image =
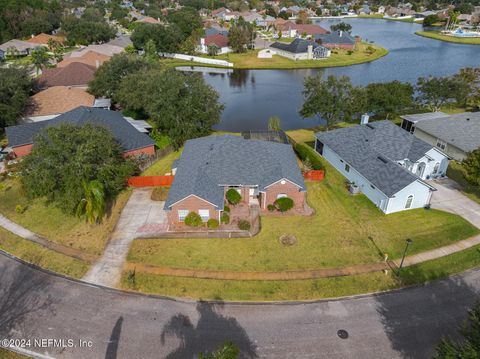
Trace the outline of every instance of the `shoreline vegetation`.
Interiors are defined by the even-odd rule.
[[[228,61],[233,63],[234,67],[229,67],[179,60],[159,60],[171,67],[188,66],[217,68],[228,69],[270,69],[274,70],[287,69],[299,69],[318,68],[339,67],[355,65],[374,61],[386,56],[390,51],[378,45],[363,42],[358,45],[358,49],[351,53],[347,50],[339,49],[332,50],[332,57],[321,60],[302,60],[296,61],[276,55],[269,59],[257,58],[258,50],[254,50],[239,54],[233,53],[215,56],[216,57],[202,56],[202,57]],[[369,52],[368,47],[373,48],[374,52]]]
[[[480,37],[474,38],[467,38],[469,37],[464,38],[452,36],[444,35],[437,31],[419,31],[415,32],[416,35],[432,39],[441,41],[461,44],[472,45],[480,45]]]

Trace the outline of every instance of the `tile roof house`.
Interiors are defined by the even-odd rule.
[[[458,161],[461,161],[467,158],[469,152],[473,151],[480,148],[480,112],[468,112],[458,114],[442,116],[438,116],[435,118],[426,119],[416,122],[414,130],[414,135],[433,146],[436,146],[452,158]]]
[[[86,87],[89,81],[93,80],[96,68],[79,62],[72,62],[64,67],[48,68],[43,71],[39,79],[39,82],[42,87],[63,86],[67,86]]]
[[[316,133],[315,150],[337,169],[344,176],[364,194],[381,210],[386,214],[414,208],[421,208],[429,204],[432,192],[436,189],[429,184],[425,180],[445,175],[448,165],[448,157],[438,149],[419,139],[387,120],[324,132]]]
[[[29,122],[34,122],[46,120],[53,118],[61,114],[72,110],[80,106],[85,106],[90,107],[94,105],[95,101],[95,97],[86,92],[84,89],[72,87],[60,86],[55,86],[39,92],[31,97],[31,104],[25,120]]]
[[[274,52],[278,55],[294,60],[306,60],[321,59],[329,57],[331,54],[330,50],[320,45],[313,41],[297,38],[290,43],[278,42],[274,43],[269,46],[269,49]]]
[[[354,50],[357,42],[357,39],[351,35],[347,32],[341,31],[335,31],[335,32],[324,34],[318,34],[314,36],[315,41],[319,42],[323,46],[332,49],[336,48],[340,48],[348,50]]]
[[[243,203],[257,202],[261,208],[265,209],[278,198],[287,196],[293,199],[296,207],[303,208],[305,203],[306,187],[294,153],[291,145],[265,141],[249,140],[237,136],[227,135],[220,136],[210,136],[187,141],[180,158],[174,165],[175,176],[164,207],[170,224],[181,223],[189,212],[195,211],[206,221],[210,218],[219,219],[224,208],[225,194],[228,189],[234,188],[241,194]]]
[[[227,53],[232,51],[232,49],[228,46],[229,44],[229,39],[228,37],[221,34],[217,34],[213,35],[210,35],[200,39],[200,45],[198,50],[202,53],[208,53],[208,50],[209,46],[213,45],[217,47],[218,49],[218,53],[221,54]]]
[[[55,35],[51,35],[43,33],[33,36],[27,42],[39,44],[48,45],[49,40],[52,40],[62,44],[66,41],[64,36]]]
[[[48,120],[7,127],[5,130],[8,141],[8,146],[12,148],[14,154],[18,157],[28,155],[31,151],[34,144],[34,136],[46,127],[55,126],[63,123],[67,123],[81,126],[88,123],[107,127],[112,133],[113,136],[123,148],[125,156],[140,155],[154,155],[155,151],[155,142],[148,136],[138,130],[131,124],[118,112],[82,106]]]
[[[104,62],[109,61],[111,57],[107,55],[101,54],[93,51],[89,51],[85,53],[80,57],[69,57],[65,58],[57,64],[57,67],[65,67],[74,62],[81,63],[97,68],[101,66]]]

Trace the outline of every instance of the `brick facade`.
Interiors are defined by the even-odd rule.
[[[156,155],[155,154],[155,148],[153,144],[152,146],[150,146],[138,149],[127,151],[125,151],[123,155],[126,157],[133,156],[137,156],[143,154],[150,156]]]
[[[31,153],[33,145],[34,144],[28,144],[26,145],[15,147],[14,146],[13,151],[16,157],[20,157],[25,156]]]
[[[210,218],[219,220],[219,212],[216,207],[206,201],[194,196],[190,196],[177,203],[172,206],[170,211],[167,211],[168,223],[173,224],[180,224],[184,222],[180,221],[179,220],[178,210],[187,210],[190,212],[195,212],[198,214],[200,209],[208,209]]]
[[[266,209],[269,204],[273,204],[277,198],[278,194],[285,194],[294,201],[294,209],[302,210],[304,207],[306,195],[306,192],[300,192],[298,187],[290,182],[286,180],[280,181],[268,187],[265,194],[262,192],[262,199],[261,208]],[[284,184],[281,183],[284,182]]]
[[[123,156],[127,157],[132,156],[136,156],[141,154],[145,154],[151,156],[155,155],[155,149],[154,145],[146,147],[139,149],[124,152]],[[33,145],[34,144],[29,144],[25,145],[16,147],[13,148],[13,153],[14,151],[16,157],[22,157],[27,155],[31,153]]]

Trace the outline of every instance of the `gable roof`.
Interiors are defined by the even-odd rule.
[[[207,46],[212,44],[215,45],[220,48],[228,46],[229,42],[229,38],[228,37],[221,34],[213,34],[215,35],[206,36],[205,39],[205,43]]]
[[[58,86],[85,86],[93,79],[96,68],[79,62],[72,62],[64,67],[50,68],[44,69],[39,79],[40,84],[45,87]]]
[[[97,68],[112,57],[92,51],[89,51],[80,57],[70,57],[64,58],[61,62],[57,64],[57,68],[60,67],[65,67],[72,63],[76,62],[81,63]]]
[[[336,32],[315,35],[315,40],[321,40],[323,44],[324,43],[333,44],[344,44],[353,45],[356,43],[356,39],[348,33],[344,31],[334,31]]]
[[[296,25],[292,28],[295,28],[300,34],[305,33],[309,35],[325,34],[329,32],[328,31],[320,26],[319,25],[311,24],[293,24]]]
[[[82,106],[58,116],[53,119],[44,121],[12,126],[6,128],[6,133],[10,147],[16,147],[33,143],[34,136],[46,127],[55,126],[64,123],[68,123],[80,126],[90,123],[107,127],[112,133],[114,137],[126,152],[127,151],[153,146],[155,143],[151,138],[135,129],[119,112],[118,112]]]
[[[418,177],[400,165],[396,161],[408,159],[413,162],[417,161],[434,147],[421,140],[387,120],[383,120],[367,124],[324,132],[318,132],[315,137],[334,151],[346,162],[386,195],[390,197],[413,182],[419,181],[427,185]]]
[[[48,41],[51,39],[60,43],[64,43],[65,41],[65,37],[63,36],[44,34],[46,33],[41,33],[29,39],[28,42],[32,43],[48,45]]]
[[[14,48],[18,51],[22,52],[25,51],[30,51],[28,50],[33,49],[36,47],[43,46],[43,45],[15,39],[12,39],[0,45],[0,50],[1,50],[7,53],[10,48]]]
[[[133,43],[129,35],[121,35],[111,40],[106,44],[109,45],[124,48],[129,47],[127,46],[133,45]]]
[[[276,42],[270,45],[271,48],[277,49],[297,54],[302,53],[306,53],[308,50],[308,46],[311,45],[313,49],[317,49],[316,48],[321,46],[313,41],[297,38],[290,43]]]
[[[64,113],[81,106],[92,106],[95,101],[95,97],[91,95],[82,89],[62,86],[54,86],[40,92],[31,97],[32,103],[31,111],[29,112],[29,116],[41,116]]]
[[[427,113],[421,113],[419,114],[403,115],[399,117],[403,119],[413,123],[417,123],[419,121],[438,118],[446,117],[450,116],[448,114],[441,112],[431,112]]]
[[[304,180],[297,163],[295,155],[291,146],[272,142],[253,140],[247,140],[239,136],[224,135],[220,136],[210,136],[187,141],[180,159],[176,163],[177,171],[165,205],[166,210],[175,203],[187,197],[194,195],[209,202],[223,210],[224,200],[224,190],[223,185],[244,185],[259,186],[259,190],[263,190],[268,186],[282,179],[286,179],[299,186],[300,190],[305,190]]]
[[[454,146],[466,152],[470,152],[480,147],[480,112],[474,112],[470,113],[462,113],[453,115],[446,117],[432,119],[421,121],[416,124],[416,128],[417,128]]]

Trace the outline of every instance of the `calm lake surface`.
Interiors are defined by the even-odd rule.
[[[352,34],[361,36],[365,40],[371,41],[388,49],[388,55],[374,62],[346,67],[319,69],[287,70],[235,70],[228,73],[212,73],[207,69],[202,70],[206,81],[220,93],[220,100],[225,106],[221,123],[215,128],[228,131],[260,130],[266,129],[269,116],[279,116],[282,122],[282,126],[285,130],[312,127],[321,123],[320,119],[303,119],[297,114],[303,103],[302,91],[304,78],[321,72],[325,75],[349,76],[354,84],[363,85],[373,82],[385,82],[396,80],[415,83],[418,77],[431,75],[436,76],[450,75],[465,67],[480,67],[480,46],[449,43],[421,37],[413,33],[422,29],[419,24],[371,19],[342,19],[353,26]],[[321,20],[316,23],[327,29],[340,20]]]

